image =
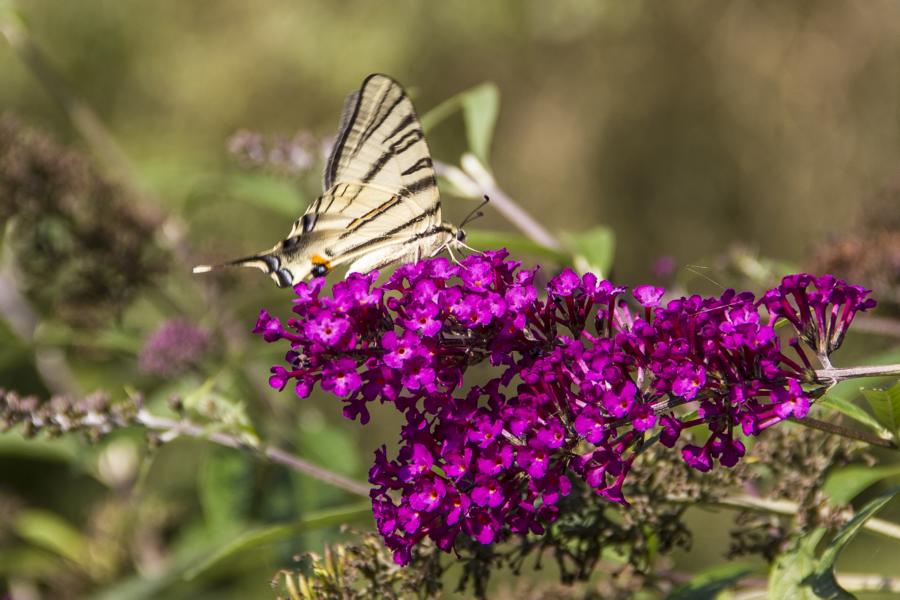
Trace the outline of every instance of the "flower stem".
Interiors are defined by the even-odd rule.
[[[790,420],[800,425],[846,438],[864,442],[871,445],[896,450],[898,449],[897,444],[891,441],[867,432],[846,427],[829,422],[809,417],[805,417],[802,419],[791,418]]]
[[[891,365],[879,365],[858,367],[842,368],[835,368],[819,369],[815,371],[817,378],[823,382],[836,382],[848,379],[860,377],[877,377],[900,376],[900,364],[893,364]]]
[[[148,429],[162,432],[165,439],[170,440],[182,435],[205,440],[230,448],[256,451],[274,463],[279,464],[333,486],[362,497],[369,498],[369,485],[346,477],[303,459],[283,449],[273,446],[265,445],[231,434],[218,431],[213,431],[184,419],[178,420],[158,416],[141,409],[134,420]]]
[[[474,155],[466,153],[461,160],[462,170],[435,160],[435,169],[438,174],[454,181],[461,190],[474,199],[484,196],[489,198],[493,206],[528,237],[538,244],[558,251],[564,248],[556,237],[501,189],[491,174]]]
[[[796,514],[801,509],[797,503],[787,500],[772,500],[743,494],[736,496],[714,499],[702,499],[678,496],[671,496],[667,498],[668,502],[675,504],[702,505],[719,507],[740,510],[746,510],[788,516]],[[869,532],[878,534],[891,539],[900,541],[900,525],[883,519],[871,518],[864,523],[862,527]]]

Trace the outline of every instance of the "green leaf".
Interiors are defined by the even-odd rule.
[[[742,578],[759,570],[758,566],[748,562],[738,562],[714,566],[697,574],[687,583],[675,589],[667,596],[665,600],[715,600],[721,592],[733,587]]]
[[[863,394],[870,406],[879,424],[895,435],[900,429],[900,382],[886,390],[870,389],[861,390]]]
[[[476,230],[467,230],[466,242],[473,247],[480,250],[490,250],[505,247],[515,256],[523,254],[550,259],[561,265],[572,265],[571,257],[567,254],[539,244],[524,235],[496,231]]]
[[[788,550],[783,553],[776,559],[769,576],[769,597],[773,600],[791,599],[798,600],[815,600],[819,598],[805,582],[813,572],[816,566],[815,551],[816,547],[826,532],[825,528],[819,528],[805,536],[797,539]]]
[[[810,585],[817,598],[841,600],[853,599],[855,597],[839,586],[834,575],[834,565],[840,554],[847,545],[859,532],[864,524],[882,508],[899,492],[900,488],[896,488],[880,496],[858,511],[852,519],[842,527],[828,545],[817,563],[813,572],[807,579],[806,583]]]
[[[575,267],[582,272],[591,272],[600,277],[608,276],[613,263],[615,244],[615,237],[612,230],[603,226],[599,226],[584,232],[565,234],[564,239],[569,248],[573,251]]]
[[[825,483],[824,490],[833,504],[838,505],[846,505],[862,491],[879,481],[887,478],[900,475],[900,464],[870,467],[866,466],[851,466],[838,469],[831,473]]]
[[[873,417],[866,411],[841,395],[835,395],[830,392],[815,402],[815,406],[823,407],[835,410],[856,421],[867,426],[879,435],[883,437],[890,438],[891,434]]]
[[[185,201],[184,210],[188,215],[199,209],[208,209],[211,198],[229,198],[264,209],[295,219],[305,208],[304,199],[293,182],[265,173],[249,173],[210,174],[193,185],[193,192]]]
[[[45,549],[85,567],[89,566],[87,562],[89,557],[87,540],[76,528],[59,516],[51,512],[33,509],[23,511],[17,516],[14,526],[15,532],[21,537],[37,547]]]
[[[484,83],[470,90],[462,96],[463,115],[466,129],[466,133],[470,149],[479,159],[483,164],[488,165],[490,147],[499,110],[499,90],[494,83]]]
[[[462,110],[468,144],[470,149],[479,159],[483,164],[487,165],[492,138],[499,110],[499,90],[495,84],[487,82],[464,91],[446,100],[423,115],[420,120],[423,129],[427,132],[452,115],[458,110]]]
[[[873,516],[900,491],[900,486],[877,498],[858,511],[850,521],[839,530],[818,559],[814,551],[826,532],[824,528],[817,529],[807,535],[796,540],[788,550],[777,558],[770,574],[769,583],[769,598],[776,599],[787,598],[805,600],[853,600],[854,596],[839,586],[834,575],[834,565],[841,552],[859,532],[867,520]]]
[[[369,503],[362,505],[358,504],[314,513],[300,521],[253,529],[240,535],[200,562],[185,574],[187,580],[193,579],[214,569],[222,568],[232,561],[247,553],[317,528],[337,526],[348,522],[371,519],[372,509]]]
[[[245,453],[237,452],[229,448],[210,447],[207,452],[205,462],[197,480],[200,499],[208,529],[217,534],[233,532],[245,523],[251,509],[253,484],[253,457]]]
[[[304,204],[294,185],[284,179],[262,174],[249,174],[232,175],[227,178],[226,183],[228,192],[235,197],[247,201],[260,207],[266,208],[294,219],[303,211]]]

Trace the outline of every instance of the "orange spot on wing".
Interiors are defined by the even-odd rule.
[[[311,262],[315,265],[322,265],[326,267],[330,271],[331,267],[330,261],[317,254],[311,255]]]

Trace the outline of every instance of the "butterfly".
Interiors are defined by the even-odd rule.
[[[269,250],[214,266],[202,265],[193,268],[193,273],[203,273],[221,267],[238,266],[256,267],[268,274],[279,287],[286,287],[311,277],[323,276],[340,265],[349,264],[348,272],[366,273],[396,262],[412,262],[433,256],[446,249],[465,247],[466,234],[462,229],[442,221],[440,199],[433,164],[423,130],[411,101],[400,84],[384,74],[372,74],[365,78],[360,89],[347,97],[337,137],[325,167],[323,192],[294,224],[288,236]]]

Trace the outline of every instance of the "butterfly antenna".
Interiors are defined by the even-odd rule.
[[[482,208],[490,202],[490,198],[486,195],[484,195],[484,199],[482,203],[471,212],[469,214],[462,222],[459,227],[463,228],[466,224],[484,216],[484,212],[481,211]]]

